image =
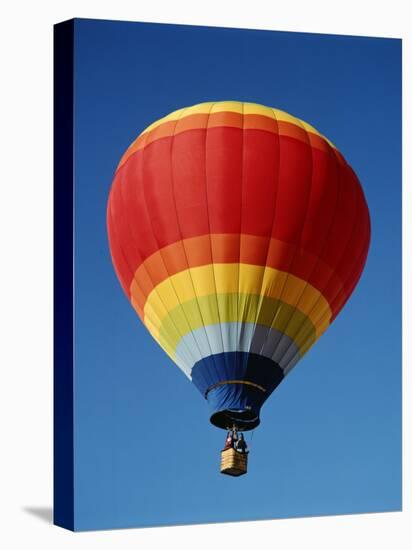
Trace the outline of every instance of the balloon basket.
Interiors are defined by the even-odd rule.
[[[237,477],[247,473],[247,453],[241,453],[232,448],[222,450],[221,455],[221,473],[224,474]]]

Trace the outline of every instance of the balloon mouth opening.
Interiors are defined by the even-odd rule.
[[[247,431],[256,428],[260,423],[259,416],[251,409],[227,409],[218,411],[211,415],[210,422],[217,427],[225,430],[230,429],[235,425],[241,431]]]

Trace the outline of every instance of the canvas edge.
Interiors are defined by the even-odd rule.
[[[74,21],[70,20],[53,26],[54,76],[53,94],[54,100],[54,162],[53,171],[54,189],[53,274],[54,321],[53,384],[54,403],[53,412],[53,479],[54,483],[53,498],[53,524],[70,530],[74,530],[74,398],[73,312],[73,180],[74,172],[73,168],[74,64]]]

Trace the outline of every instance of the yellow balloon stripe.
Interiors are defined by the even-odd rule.
[[[332,313],[328,302],[318,290],[305,281],[291,274],[266,266],[233,263],[229,264],[220,263],[191,268],[180,272],[159,283],[150,293],[144,308],[144,319],[151,319],[153,330],[159,330],[166,316],[179,305],[204,296],[231,294],[240,294],[261,296],[279,300],[308,317],[318,336],[329,326]],[[193,328],[190,323],[186,323],[184,332]],[[241,322],[245,320],[240,318],[235,320]]]

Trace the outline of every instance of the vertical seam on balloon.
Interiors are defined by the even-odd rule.
[[[358,262],[360,258],[362,258],[367,251],[369,247],[368,217],[362,222],[366,225],[365,230],[365,241],[357,256],[349,273],[342,285],[343,290],[347,283],[352,277],[354,273],[359,270],[359,266]],[[349,244],[347,245],[338,266],[339,268],[345,255],[346,257],[347,252],[350,248]],[[350,239],[350,243],[352,243],[354,239],[353,238],[355,234],[355,225],[352,230]],[[359,184],[355,184],[362,198],[362,190]],[[338,292],[333,298],[331,302],[334,303],[339,296]],[[361,269],[359,273],[359,278],[361,277],[362,271]],[[351,294],[347,295],[348,300]],[[368,212],[366,209],[366,214],[368,216]],[[366,262],[366,256],[363,261]],[[359,200],[357,205],[359,206]],[[363,202],[366,204],[366,201]],[[360,203],[362,203],[361,199]],[[357,229],[359,230],[359,226]],[[343,293],[346,294],[346,292]]]
[[[341,180],[339,163],[337,162],[336,155],[334,155],[336,170],[337,168],[338,182],[338,188],[333,211],[333,215],[327,232],[327,236],[324,242],[321,250],[308,277],[306,282],[295,306],[297,308],[302,297],[305,292],[311,277],[314,274],[321,262],[321,258],[329,241],[329,237],[335,222],[337,209],[339,204],[339,197],[342,184]],[[313,305],[308,314],[309,315],[313,312],[318,305],[325,289],[322,290],[318,289],[319,293],[318,298]],[[307,322],[303,321],[294,335],[294,339],[298,337]],[[296,357],[296,353],[284,368],[286,370],[289,364],[291,364]],[[284,357],[285,357],[291,347],[290,346],[285,350]],[[323,320],[327,318],[328,312],[320,318]],[[315,339],[312,345],[320,338],[315,335]],[[330,311],[332,312],[330,300],[328,300]],[[313,164],[312,165],[312,187],[313,185]],[[335,273],[336,269],[331,269],[332,275]],[[313,162],[313,150],[311,147],[312,161]],[[332,147],[328,144],[330,151],[332,151]],[[287,327],[293,316],[293,314],[288,322]],[[331,280],[332,276],[328,280],[328,282]],[[322,326],[320,322],[318,326]],[[303,349],[306,344],[303,344]]]
[[[336,319],[337,314],[342,310],[344,306],[351,296],[361,276],[366,262],[367,256],[367,252],[369,247],[369,243],[367,237],[363,246],[361,250],[356,259],[358,261],[363,257],[361,268],[357,262],[352,268],[347,280],[344,284],[347,284],[347,281],[351,279],[356,272],[359,271],[353,282],[350,286],[350,290],[344,292],[345,296],[344,301],[337,311],[332,320],[332,321]],[[339,296],[340,295],[335,295],[331,303],[335,303]]]
[[[363,247],[361,253],[357,256],[357,260],[354,265],[354,267],[351,271],[351,276],[358,269],[359,269],[357,262],[363,255],[365,255],[364,262],[365,264],[366,260],[366,256],[365,253],[367,252],[369,244],[367,238],[365,244]],[[305,355],[314,344],[316,342],[313,342],[305,351],[304,353]],[[339,297],[339,293],[337,293],[334,297],[332,301],[332,303]],[[358,281],[362,274],[363,266],[362,269],[359,274]],[[345,302],[350,298],[351,294],[351,292],[347,297],[346,301]],[[290,362],[291,363],[292,363],[296,356],[297,355],[295,355]],[[319,337],[318,339],[322,336],[323,332]],[[323,316],[322,318],[319,320],[323,320]],[[291,369],[286,373],[289,373]],[[354,286],[353,289],[356,285],[356,282]],[[342,306],[343,307],[344,303]]]
[[[119,193],[120,199],[123,204],[123,208],[122,211],[127,225],[129,229],[129,234],[134,242],[136,243],[136,239],[134,237],[131,224],[129,222],[129,218],[127,214],[127,209],[124,208],[125,202],[122,191],[124,185],[124,173],[120,176],[120,180],[118,184]],[[136,278],[135,271],[133,271],[122,248],[122,253],[125,261],[132,275],[132,281],[134,280],[138,287],[140,288],[140,284]],[[156,323],[153,323],[153,318],[146,313],[143,308],[143,324],[145,324],[144,319],[147,317],[156,327]],[[145,271],[149,280],[151,280],[150,276],[145,267]],[[160,300],[160,296],[159,299],[166,311],[164,303]],[[165,339],[166,343],[169,340]],[[157,340],[156,340],[159,344],[161,343]],[[131,298],[133,296],[131,292]],[[137,246],[137,250],[139,249]]]
[[[275,311],[271,322],[269,326],[269,330],[273,327],[273,323],[275,322],[279,312],[282,307],[282,296],[285,285],[288,277],[288,273],[287,273],[280,292],[278,300],[278,305]],[[280,135],[279,138],[279,150],[278,161],[277,184],[276,199],[278,198],[279,190],[280,166],[281,157],[280,154]],[[269,331],[264,339],[259,353],[261,353],[265,347],[267,343],[270,332]],[[275,211],[272,227],[270,235],[272,239],[272,234],[274,225],[274,221],[276,216],[276,212]],[[272,358],[274,356],[279,342],[278,342],[274,351],[272,354]],[[269,248],[268,253],[265,264],[266,264],[269,254]],[[275,117],[276,118],[275,110],[273,110]],[[263,282],[264,278],[262,281],[262,288],[263,286]],[[266,271],[266,266],[265,267],[265,273]]]
[[[129,302],[129,294],[130,290],[128,286],[126,281],[123,281],[123,276],[115,258],[115,250],[117,246],[117,238],[114,232],[114,224],[112,219],[111,210],[111,206],[113,198],[113,185],[110,190],[107,204],[106,213],[106,220],[108,237],[109,249],[112,262],[114,269],[118,279],[121,284],[122,288],[126,295]],[[113,235],[110,234],[113,230]]]
[[[114,221],[113,215],[111,209],[111,203],[109,203],[108,214],[110,218],[113,231],[116,242],[116,245],[122,256],[125,264],[129,270],[132,276],[132,280],[134,279],[133,272],[128,262],[122,246],[121,247],[120,241],[118,237],[116,225]],[[184,374],[188,374],[184,370],[180,367]],[[137,280],[136,282],[137,286],[141,289]],[[160,343],[154,338],[152,334],[151,335],[158,344]],[[164,351],[168,354],[163,346],[161,346]],[[144,314],[143,316],[142,322],[144,325]],[[153,322],[151,318],[148,317],[151,322]],[[128,295],[127,297],[129,302],[130,302]],[[170,345],[170,342],[167,343]]]
[[[186,110],[184,108],[175,122],[172,135],[170,148],[171,170],[171,176],[172,190],[173,202],[175,210],[178,229],[187,266],[187,269],[192,286],[195,298],[201,321],[203,325],[204,331],[209,348],[211,354],[213,354],[212,349],[206,329],[204,320],[197,295],[192,276],[187,254],[186,248],[181,229],[175,196],[174,191],[174,181],[173,158],[173,147],[175,135],[176,128],[182,115]],[[188,324],[192,334],[194,340],[198,348],[199,352],[200,360],[202,357],[201,349],[194,335],[194,331],[188,320]]]
[[[153,227],[147,204],[145,192],[144,177],[142,177],[142,194],[144,206],[146,211],[154,241],[156,242],[159,249],[160,257],[162,261],[165,271],[168,275],[170,279],[170,275],[167,269],[166,264],[163,257],[162,250],[159,246],[158,240],[153,230]],[[192,367],[196,362],[193,353],[188,344],[187,346],[190,355],[188,356],[192,356]],[[180,301],[175,288],[171,280],[171,286],[178,302],[181,305]],[[180,331],[177,327],[172,318],[171,317],[171,321],[177,332],[182,339],[183,336]],[[141,163],[142,167],[142,175],[143,173],[145,147],[145,145],[142,150],[142,159]],[[190,328],[190,325],[187,320],[183,307],[182,311],[188,325]],[[161,327],[159,327],[159,340],[161,333]],[[160,300],[163,302],[159,296]]]
[[[112,212],[112,200],[109,199],[109,203],[107,211],[108,216],[113,233],[114,241],[113,243],[118,251],[119,251],[129,271],[131,276],[131,280],[133,280],[133,272],[128,262],[124,252],[123,248],[120,243],[120,241],[118,237],[116,224],[115,224]],[[115,262],[114,255],[111,250],[112,260],[115,265],[116,270],[117,268]],[[130,292],[130,299],[127,294],[127,297],[129,303],[132,296]],[[112,249],[115,247],[110,247],[112,251]],[[141,286],[137,283],[139,287]],[[120,274],[120,269],[119,272]]]
[[[290,273],[293,269],[296,260],[297,252],[301,250],[301,243],[307,220],[308,212],[313,189],[313,151],[308,133],[299,119],[295,119],[299,122],[299,125],[305,133],[306,135],[307,144],[310,150],[311,165],[310,170],[310,182],[309,191],[307,194],[305,212],[304,218],[300,229],[299,236],[293,257],[288,269],[282,289],[280,293],[280,301],[282,298],[282,294],[287,286]],[[305,290],[308,286],[309,277],[305,277],[306,281],[303,287],[303,289],[297,301],[293,306],[291,303],[292,312],[282,331],[283,334],[276,345],[272,357],[274,357],[282,342],[285,334],[294,316],[300,300]],[[290,345],[283,354],[282,357],[285,357]],[[319,261],[319,255],[315,264],[315,267]],[[277,311],[272,322],[276,319]],[[311,276],[313,274],[314,268],[311,273]],[[328,241],[327,237],[324,241]],[[307,323],[303,320],[303,324]],[[316,332],[315,337],[316,339]]]
[[[236,317],[237,321],[236,334],[236,343],[238,350],[240,347],[240,328],[241,320],[239,315],[240,305],[240,270],[241,254],[242,232],[242,219],[243,203],[244,165],[243,167],[244,161],[244,104],[242,101],[242,114],[241,112],[242,120],[242,147],[241,174],[240,204],[240,213],[239,236],[239,245],[238,268],[238,284],[236,304],[237,304],[237,313]],[[239,367],[238,360],[238,356],[236,356],[236,363]]]
[[[207,184],[207,175],[208,171],[207,166],[207,139],[209,127],[209,124],[211,113],[216,102],[211,105],[208,115],[206,123],[205,138],[205,177],[204,181],[205,185],[206,203],[207,216],[208,224],[208,234],[210,250],[212,270],[213,276],[213,281],[215,289],[215,295],[217,312],[220,326],[221,325],[221,321],[219,303],[217,293],[217,286],[215,272],[214,268],[213,251],[212,242],[210,221],[209,210],[208,191]],[[224,356],[225,369],[227,367],[227,361],[223,337],[222,332],[222,328],[220,328],[220,335],[222,344],[222,348]],[[214,366],[216,370],[216,376],[218,373],[217,365],[214,360]]]
[[[322,293],[327,288],[331,281],[334,272],[337,272],[350,246],[353,237],[355,233],[355,228],[357,228],[356,219],[358,215],[359,203],[359,189],[357,189],[356,198],[356,204],[354,220],[355,222],[352,227],[349,238],[346,242],[342,254],[338,263],[335,267],[327,281],[326,286],[325,284]],[[337,170],[338,168],[339,190],[342,186],[341,168],[339,162],[335,154]],[[337,201],[334,215],[332,224],[329,231],[329,235],[331,234],[331,230],[334,224],[336,216],[336,212],[339,202]],[[333,299],[329,301],[332,310],[332,304],[341,291],[340,289]],[[316,308],[319,302],[319,298],[312,307],[311,312]],[[298,336],[303,328],[303,323],[295,335]],[[326,315],[324,314],[320,319],[321,321],[326,320]],[[315,342],[313,342],[305,352],[306,353]],[[329,236],[325,242],[325,246],[329,240]],[[296,356],[294,356],[291,360],[289,364],[293,361]],[[342,281],[342,288],[344,288],[344,281]],[[315,340],[317,341],[320,336]],[[356,261],[355,264],[356,267]]]
[[[313,183],[313,153],[309,137],[302,124],[299,119],[295,119],[306,134],[307,144],[310,150],[311,167],[310,168],[310,179],[309,190],[306,197],[306,203],[304,211],[304,218],[300,228],[299,235],[292,259],[288,267],[287,273],[279,296],[280,304],[282,301],[282,295],[287,287],[290,271],[295,263],[298,250],[300,251],[301,245],[300,245],[307,219],[308,207],[312,193]],[[291,304],[292,312],[284,327],[283,326],[281,332],[284,334],[288,327],[294,312],[293,306]],[[274,358],[284,337],[281,337],[277,343],[272,355]],[[271,326],[272,326],[281,310],[283,306],[279,305],[272,320]],[[316,337],[316,331],[315,333],[315,339]]]
[[[359,200],[360,196],[361,198],[362,190],[360,186],[356,181],[355,188],[357,191],[356,197],[355,222],[352,227],[349,238],[347,241],[339,261],[335,269],[337,272],[340,267],[348,251],[353,240],[354,236],[356,236],[355,229],[358,230],[360,223],[356,223],[359,212],[359,209],[361,201]],[[350,278],[354,272],[358,269],[357,260],[362,257],[367,247],[363,246],[355,261],[350,273]],[[333,303],[344,289],[344,287],[348,278],[346,278],[346,281],[342,280],[342,289],[336,293],[332,299],[330,300],[331,308]],[[329,277],[325,286],[323,290],[327,288],[330,283],[333,276]],[[338,169],[340,175],[340,167],[338,159],[337,161]],[[321,320],[326,316],[322,315]],[[316,307],[317,303],[313,306]]]
[[[124,184],[124,173],[120,176],[119,186],[118,184],[120,198],[124,206],[125,203],[124,198],[122,192],[122,188]],[[137,244],[131,229],[131,225],[128,220],[127,210],[123,206],[123,210],[127,226],[129,227],[129,233],[133,241]],[[124,258],[127,265],[128,265],[129,269],[133,276],[132,280],[134,280],[138,286],[140,286],[136,278],[135,272],[131,268],[127,259],[126,255],[123,253]],[[145,324],[144,321],[145,317],[146,317],[153,322],[152,318],[147,315],[143,307],[143,324]],[[167,309],[163,301],[157,291],[156,293],[158,297],[166,312]],[[146,267],[144,267],[147,276],[153,285],[153,282],[148,271]],[[155,340],[161,345],[160,330],[159,331],[159,339]],[[179,330],[177,328],[174,324],[177,333],[180,334]],[[173,349],[169,341],[169,345],[173,351]],[[168,338],[165,338],[165,341],[168,342]],[[153,323],[155,327],[157,323]],[[137,245],[137,251],[139,248]],[[189,352],[190,355],[190,349]]]
[[[345,299],[338,312],[334,313],[333,319],[336,318],[337,313],[342,309],[350,297],[360,278],[362,274],[367,258],[369,248],[371,240],[371,227],[370,214],[368,208],[366,208],[366,230],[365,241],[359,258],[363,257],[362,265],[359,269],[359,273],[351,284],[349,290],[345,291]],[[361,188],[363,200],[364,204],[367,205],[366,199],[364,194],[362,188]],[[352,278],[354,272],[356,272],[356,264],[351,272],[350,278]],[[334,297],[334,302],[337,297]],[[344,286],[348,283],[346,282]]]
[[[276,115],[275,109],[271,108],[273,114],[273,118],[276,124],[277,132],[273,134],[274,138],[277,142],[278,156],[277,154],[276,185],[276,191],[274,199],[273,210],[272,214],[271,227],[268,239],[268,243],[266,251],[266,256],[263,268],[259,294],[261,295],[260,303],[256,310],[255,327],[258,323],[258,322],[263,302],[264,302],[262,294],[263,284],[268,266],[269,253],[272,241],[272,234],[275,220],[276,216],[276,210],[279,187],[280,165],[280,145],[279,124]],[[257,353],[260,354],[263,349],[263,345]],[[269,329],[268,333],[269,335],[270,327],[267,328]]]

